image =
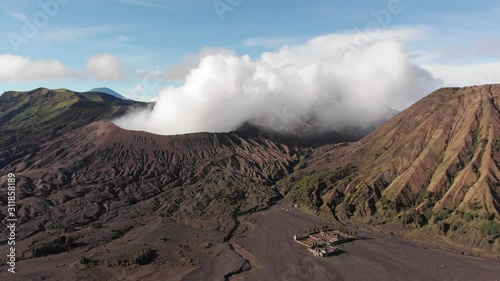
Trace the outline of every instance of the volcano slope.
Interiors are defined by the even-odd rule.
[[[52,90],[44,88],[39,88],[28,92],[18,92],[12,91],[3,93],[0,97],[0,168],[14,160],[34,152],[40,144],[97,120],[110,119],[119,116],[132,108],[144,108],[148,104],[127,100],[122,100],[106,94],[93,92],[79,93],[64,89]]]
[[[480,255],[500,256],[500,169],[500,84],[460,88],[447,88],[436,91],[409,108],[360,141],[340,148],[327,146],[317,149],[301,164],[302,168],[280,182],[280,188],[290,200],[302,203],[305,209],[326,216],[334,215],[338,222],[374,226],[380,230],[396,232],[408,239],[429,244],[442,246]]]
[[[4,170],[15,173],[18,181],[19,201],[17,237],[21,248],[28,249],[22,254],[23,258],[38,258],[67,251],[71,246],[73,263],[85,250],[87,259],[97,260],[100,266],[132,264],[132,255],[146,246],[158,251],[159,261],[169,268],[199,266],[218,258],[208,259],[211,255],[226,259],[223,263],[227,268],[222,267],[208,280],[219,280],[226,274],[240,269],[246,262],[233,253],[225,242],[237,225],[236,216],[243,213],[267,208],[272,200],[277,200],[280,196],[273,184],[292,169],[300,159],[296,150],[260,137],[250,130],[224,134],[210,134],[206,133],[178,136],[158,136],[147,133],[126,131],[108,122],[95,122],[81,129],[66,134],[41,146],[35,156],[27,156],[9,164]],[[104,280],[109,280],[109,275],[98,273]],[[67,257],[59,255],[62,264]],[[226,260],[233,260],[235,264],[228,264]],[[104,251],[113,248],[109,254]]]
[[[383,225],[410,238],[423,233],[459,245],[472,245],[483,253],[495,253],[498,242],[495,231],[498,220],[498,196],[495,181],[498,177],[498,152],[495,138],[498,134],[498,86],[480,88],[446,89],[436,92],[394,118],[389,123],[357,143],[329,144],[311,147],[326,142],[293,138],[247,125],[232,133],[202,133],[174,136],[163,136],[124,130],[105,120],[130,108],[135,104],[118,104],[113,100],[100,102],[84,109],[87,118],[65,122],[75,108],[55,101],[59,96],[53,95],[47,100],[63,114],[38,124],[45,111],[15,119],[17,112],[8,116],[17,123],[45,125],[56,133],[46,136],[34,127],[25,130],[31,150],[25,154],[15,143],[2,147],[2,151],[18,151],[14,157],[5,157],[0,172],[4,183],[8,172],[16,173],[18,196],[18,223],[16,234],[20,273],[15,276],[19,280],[139,280],[223,280],[249,268],[247,261],[235,251],[231,243],[245,226],[238,218],[257,211],[266,210],[285,195],[287,200],[299,202],[304,208],[344,223]],[[44,107],[45,98],[24,95],[44,95],[44,89],[29,93],[17,94],[20,99],[38,99],[25,110]],[[470,186],[453,187],[467,171],[477,175]],[[7,252],[7,229],[1,229],[0,252]],[[458,190],[456,202],[445,197],[449,190]],[[2,206],[7,203],[6,193],[0,195]],[[3,207],[0,217],[4,222],[7,215]],[[337,135],[329,140],[342,141],[343,137]],[[57,131],[61,123],[68,123],[62,131]],[[462,179],[470,180],[471,175],[465,174]]]
[[[301,159],[299,144],[306,145],[304,141],[246,125],[235,132],[222,134],[204,133],[175,136],[160,136],[147,133],[127,131],[105,121],[136,106],[135,102],[119,100],[103,94],[39,89],[29,92],[8,92],[1,97],[3,113],[2,181],[6,180],[7,173],[16,173],[17,186],[17,224],[16,234],[20,273],[15,276],[21,280],[34,280],[42,278],[53,280],[109,280],[122,275],[127,265],[147,263],[152,259],[164,269],[148,268],[144,274],[160,273],[175,280],[197,268],[219,268],[203,275],[210,280],[218,280],[247,266],[245,260],[235,253],[227,243],[238,224],[236,217],[242,214],[268,208],[272,202],[280,199],[281,195],[274,185],[281,178],[292,171]],[[0,251],[7,250],[7,228],[1,231]],[[6,209],[1,209],[0,217],[4,222],[7,217]],[[7,204],[6,193],[0,195],[2,206]],[[19,132],[12,140],[7,137],[15,131]],[[343,136],[327,136],[341,141]],[[132,280],[140,279],[140,272]],[[88,267],[90,271],[79,271]]]

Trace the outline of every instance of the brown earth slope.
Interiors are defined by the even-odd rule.
[[[273,142],[252,128],[225,134],[204,133],[178,136],[160,136],[147,133],[126,131],[108,122],[97,122],[73,131],[40,146],[37,152],[24,156],[6,165],[2,171],[3,176],[9,172],[16,173],[18,194],[16,240],[20,261],[18,267],[23,269],[17,280],[36,280],[35,275],[52,280],[110,280],[117,270],[131,268],[137,251],[152,248],[155,252],[155,266],[142,268],[137,275],[157,273],[170,278],[161,280],[176,280],[201,267],[218,269],[205,276],[210,280],[221,280],[226,275],[246,267],[245,260],[235,253],[226,242],[238,225],[237,216],[244,213],[265,209],[281,196],[273,184],[290,172],[300,159],[296,148]],[[0,251],[7,251],[7,228],[1,229]],[[6,220],[6,208],[1,208],[0,219]],[[2,206],[7,204],[7,197],[1,195]],[[95,277],[81,277],[94,273]],[[54,271],[52,267],[64,267]]]
[[[406,237],[415,239],[441,237],[440,243],[444,241],[453,246],[466,245],[458,248],[474,252],[477,248],[479,252],[486,250],[496,255],[500,254],[500,101],[500,84],[474,87],[441,89],[431,94],[403,112],[362,140],[340,148],[328,146],[317,149],[302,166],[307,166],[281,182],[282,190],[288,193],[288,198],[304,203],[308,209],[322,213],[333,213],[339,221],[370,224],[389,229],[403,230]]]
[[[130,132],[108,122],[95,122],[81,129],[67,134],[42,146],[36,156],[27,156],[11,163],[5,169],[17,174],[22,190],[20,204],[21,220],[39,223],[50,219],[50,225],[61,227],[65,225],[83,225],[97,220],[122,207],[156,198],[154,206],[149,212],[157,212],[165,216],[178,216],[183,219],[198,219],[202,222],[204,217],[213,215],[215,227],[230,227],[231,213],[241,208],[242,212],[248,209],[266,207],[270,199],[280,196],[272,185],[300,160],[296,150],[245,131],[225,134],[205,133],[175,136],[160,136],[142,132]],[[216,224],[218,218],[226,220]]]
[[[147,133],[126,131],[107,121],[93,121],[109,119],[124,113],[130,108],[144,104],[120,100],[101,93],[78,93],[66,90],[37,89],[29,92],[7,92],[0,97],[1,114],[0,167],[2,184],[6,182],[7,173],[15,173],[17,182],[17,219],[16,236],[21,267],[26,274],[18,278],[29,280],[46,272],[51,279],[51,268],[33,268],[32,272],[26,270],[32,263],[36,264],[48,256],[57,263],[71,262],[78,266],[87,266],[78,262],[79,254],[94,259],[101,266],[131,263],[133,251],[140,250],[143,243],[149,243],[157,251],[159,263],[164,263],[168,269],[180,265],[185,266],[181,273],[206,262],[215,262],[208,258],[211,254],[235,260],[233,265],[226,262],[226,268],[214,273],[217,277],[238,270],[244,262],[223,242],[236,226],[235,215],[264,208],[281,196],[273,186],[278,179],[290,172],[299,160],[297,149],[271,141],[268,137],[281,138],[278,134],[263,133],[252,126],[244,126],[237,132],[225,134],[212,134],[204,133],[181,136],[160,136]],[[2,227],[0,243],[2,253],[7,249],[7,229]],[[1,193],[0,201],[7,206],[7,193]],[[5,222],[7,209],[1,208],[0,219]],[[58,279],[63,277],[62,271],[58,271]],[[76,276],[69,275],[68,279],[77,280]],[[192,249],[183,248],[177,253],[183,244]]]
[[[345,141],[346,136],[334,132],[321,135],[321,139],[300,138],[274,132],[246,124],[234,133],[202,133],[173,136],[161,136],[148,133],[127,131],[106,120],[123,113],[136,104],[97,93],[78,93],[66,90],[38,89],[30,92],[8,92],[0,97],[3,112],[0,116],[5,137],[0,150],[4,156],[0,170],[4,182],[8,173],[15,173],[17,182],[18,225],[16,236],[24,269],[48,256],[57,264],[65,264],[69,261],[75,266],[85,267],[89,261],[78,262],[79,255],[85,256],[101,267],[132,264],[133,252],[147,245],[157,250],[156,264],[163,264],[169,270],[179,265],[185,266],[183,270],[175,269],[181,276],[198,267],[220,262],[226,266],[212,274],[215,279],[244,267],[245,263],[227,244],[238,224],[237,215],[265,209],[282,197],[275,185],[277,181],[291,172],[312,144]],[[30,278],[45,273],[52,279],[51,271],[39,267],[19,278]],[[6,250],[7,229],[0,229],[0,250]],[[5,221],[7,209],[0,209],[0,219]],[[6,194],[0,194],[1,204],[7,204]],[[73,281],[79,274],[71,270],[71,277]],[[226,263],[225,258],[231,259],[234,263]],[[13,134],[18,128],[22,134]],[[111,274],[107,269],[102,275]],[[56,276],[61,277],[62,270]]]
[[[18,193],[18,239],[20,267],[29,268],[20,279],[81,280],[110,280],[117,274],[127,275],[138,255],[147,253],[144,263],[155,262],[134,272],[133,280],[159,278],[158,273],[170,280],[198,280],[200,275],[209,280],[220,280],[249,268],[247,263],[230,245],[243,226],[238,217],[267,208],[282,197],[299,203],[304,209],[343,223],[369,225],[427,243],[443,242],[466,252],[498,256],[500,245],[499,187],[500,133],[499,101],[500,85],[442,89],[430,95],[397,116],[367,137],[355,143],[317,145],[343,139],[335,134],[326,140],[300,139],[267,131],[248,125],[232,133],[202,133],[174,136],[163,136],[124,130],[105,120],[122,113],[130,106],[100,95],[68,92],[69,102],[52,91],[39,90],[32,93],[11,93],[1,99],[10,99],[8,108],[15,106],[15,99],[32,102],[13,113],[2,115],[2,129],[12,133],[14,127],[24,127],[23,136],[28,136],[30,150],[26,153],[16,145],[16,139],[4,138],[1,172],[4,183],[8,172],[16,173]],[[7,229],[0,230],[0,252],[6,251]],[[77,122],[70,118],[74,112],[83,112],[85,117]],[[39,128],[50,128],[51,136],[43,135]],[[5,220],[7,214],[4,207],[0,212],[0,219]],[[5,194],[0,194],[2,205],[8,203]],[[207,268],[221,268],[206,273]],[[41,262],[47,266],[37,267]]]

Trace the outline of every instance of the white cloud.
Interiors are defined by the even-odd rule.
[[[14,18],[25,22],[28,21],[29,21],[29,19],[27,15],[21,12],[17,11],[12,11],[8,13],[10,16]]]
[[[135,37],[130,36],[126,36],[122,35],[121,36],[117,36],[113,39],[116,41],[122,42],[131,41],[135,39]]]
[[[87,64],[87,73],[92,76],[101,81],[121,80],[125,79],[125,73],[120,59],[116,57],[109,54],[101,54],[99,55],[95,55],[89,58]]]
[[[100,47],[111,48],[116,48],[127,47],[134,46],[130,43],[137,38],[130,36],[125,36],[121,35],[110,39],[99,40],[94,42],[94,44]]]
[[[458,87],[487,84],[500,83],[500,62],[494,62],[490,63],[466,64],[455,65],[439,64],[431,64],[423,65],[423,67],[427,69],[436,77],[444,81],[444,85],[449,86]]]
[[[123,27],[115,26],[93,26],[89,27],[67,27],[52,29],[47,31],[39,35],[42,40],[54,42],[55,41],[65,41],[63,42],[79,40],[83,38],[92,36],[112,32],[120,29]]]
[[[180,63],[172,67],[167,71],[159,76],[163,79],[169,81],[183,81],[190,72],[199,65],[202,59],[210,55],[222,54],[225,55],[234,55],[235,53],[231,50],[223,48],[217,48],[207,47],[197,54],[185,56]]]
[[[164,4],[154,4],[153,1],[147,2],[149,1],[139,0],[115,0],[115,1],[124,3],[136,5],[141,6],[154,8],[158,8],[169,9],[170,7]]]
[[[349,125],[363,126],[385,113],[387,104],[398,108],[407,106],[440,86],[439,81],[435,80],[429,72],[413,64],[402,40],[413,40],[422,34],[421,30],[407,29],[392,29],[383,32],[335,34],[317,37],[301,44],[284,47],[275,52],[264,53],[258,60],[225,52],[200,56],[200,62],[187,74],[184,86],[163,88],[152,112],[145,111],[116,120],[117,124],[125,128],[169,135],[203,131],[222,132],[234,130],[246,121],[265,120],[269,126],[278,129],[292,126],[314,115],[320,125],[338,127]]]
[[[427,30],[423,27],[410,28],[404,27],[399,27],[382,31],[381,30],[370,32],[349,32],[325,35],[316,37],[309,40],[305,43],[288,46],[284,46],[276,52],[267,52],[262,55],[262,60],[273,65],[283,66],[287,64],[304,64],[312,62],[319,62],[327,58],[347,56],[359,50],[369,47],[373,44],[385,40],[396,40],[403,42],[417,41],[427,37]]]
[[[122,91],[125,92],[127,97],[133,100],[145,102],[153,102],[157,100],[157,97],[151,98],[152,97],[147,94],[150,92],[146,85],[142,82],[140,82],[135,86],[131,89],[126,89]]]
[[[140,83],[138,83],[131,91],[129,95],[132,99],[137,100],[143,100],[146,90],[142,82]]]
[[[145,90],[143,85],[144,84],[140,83],[138,84],[133,88],[133,92],[139,94],[143,94]]]
[[[66,79],[78,76],[77,72],[66,67],[63,64],[56,60],[32,60],[29,58],[17,55],[3,54],[0,57],[0,82],[15,82],[38,81]]]

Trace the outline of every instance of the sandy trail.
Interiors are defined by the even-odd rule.
[[[255,229],[250,228],[244,234],[234,238],[235,242],[252,255],[253,259],[257,259],[259,266],[251,270],[232,277],[231,280],[271,280],[275,281],[282,280],[292,281],[309,280],[397,280],[405,281],[420,280],[460,281],[483,280],[500,280],[500,261],[479,259],[416,246],[393,237],[387,237],[370,233],[359,233],[369,238],[352,242],[338,246],[346,252],[334,257],[324,258],[314,257],[308,253],[307,249],[293,241],[293,235],[303,233],[306,228],[323,225],[319,219],[296,210],[286,211],[276,207],[268,211],[253,214],[240,220],[250,220],[255,222]]]

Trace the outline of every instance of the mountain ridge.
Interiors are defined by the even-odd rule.
[[[42,259],[37,245],[53,245],[55,237],[72,237],[71,249],[60,247],[46,254],[59,263],[87,255],[96,260],[96,267],[104,271],[124,264],[124,257],[146,245],[158,249],[157,262],[172,270],[183,264],[187,270],[223,258],[237,263],[233,272],[245,267],[245,260],[232,249],[232,238],[253,227],[253,222],[242,220],[248,214],[261,215],[273,209],[277,212],[288,212],[272,206],[280,204],[298,207],[340,227],[355,226],[390,234],[428,246],[440,247],[479,256],[499,257],[500,227],[498,208],[498,178],[500,149],[499,84],[476,87],[439,89],[396,116],[359,141],[335,133],[304,138],[248,123],[230,133],[201,133],[167,136],[123,129],[112,123],[112,119],[138,106],[144,109],[148,104],[121,100],[105,94],[42,89],[22,93],[10,92],[0,98],[0,125],[7,138],[15,129],[24,129],[25,145],[19,135],[0,145],[0,172],[15,172],[19,198],[17,235],[19,247],[26,249],[20,256],[27,265]],[[0,220],[8,217],[4,209],[0,209]],[[0,240],[0,251],[7,247],[4,240]],[[7,202],[6,194],[0,194],[0,202]],[[1,237],[8,237],[3,228]],[[219,256],[210,253],[225,253]]]
[[[104,93],[115,97],[121,99],[126,100],[130,100],[117,92],[109,88],[105,87],[98,87],[100,88],[95,88],[89,91],[91,92],[95,92]]]
[[[300,201],[316,212],[327,214],[333,213],[342,222],[358,222],[362,224],[385,225],[390,224],[404,235],[405,231],[410,233],[406,238],[414,238],[426,230],[452,244],[474,245],[476,254],[487,248],[498,255],[500,251],[499,181],[500,175],[500,118],[499,105],[500,84],[472,87],[439,89],[401,113],[360,141],[338,149],[323,147],[314,152],[307,168],[283,181],[282,189],[291,199]],[[299,179],[310,178],[306,186]],[[318,178],[317,171],[324,171],[324,175]],[[319,194],[314,197],[306,197],[307,193]]]
[[[111,119],[126,113],[128,109],[137,108],[144,108],[149,106],[145,103],[119,99],[106,94],[87,92],[82,93],[64,89],[51,90],[44,88],[38,88],[31,91],[20,92],[16,91],[9,91],[0,96],[0,148],[0,167],[6,163],[7,158],[11,159],[17,155],[25,155],[30,153],[37,145],[68,132],[100,119]]]

